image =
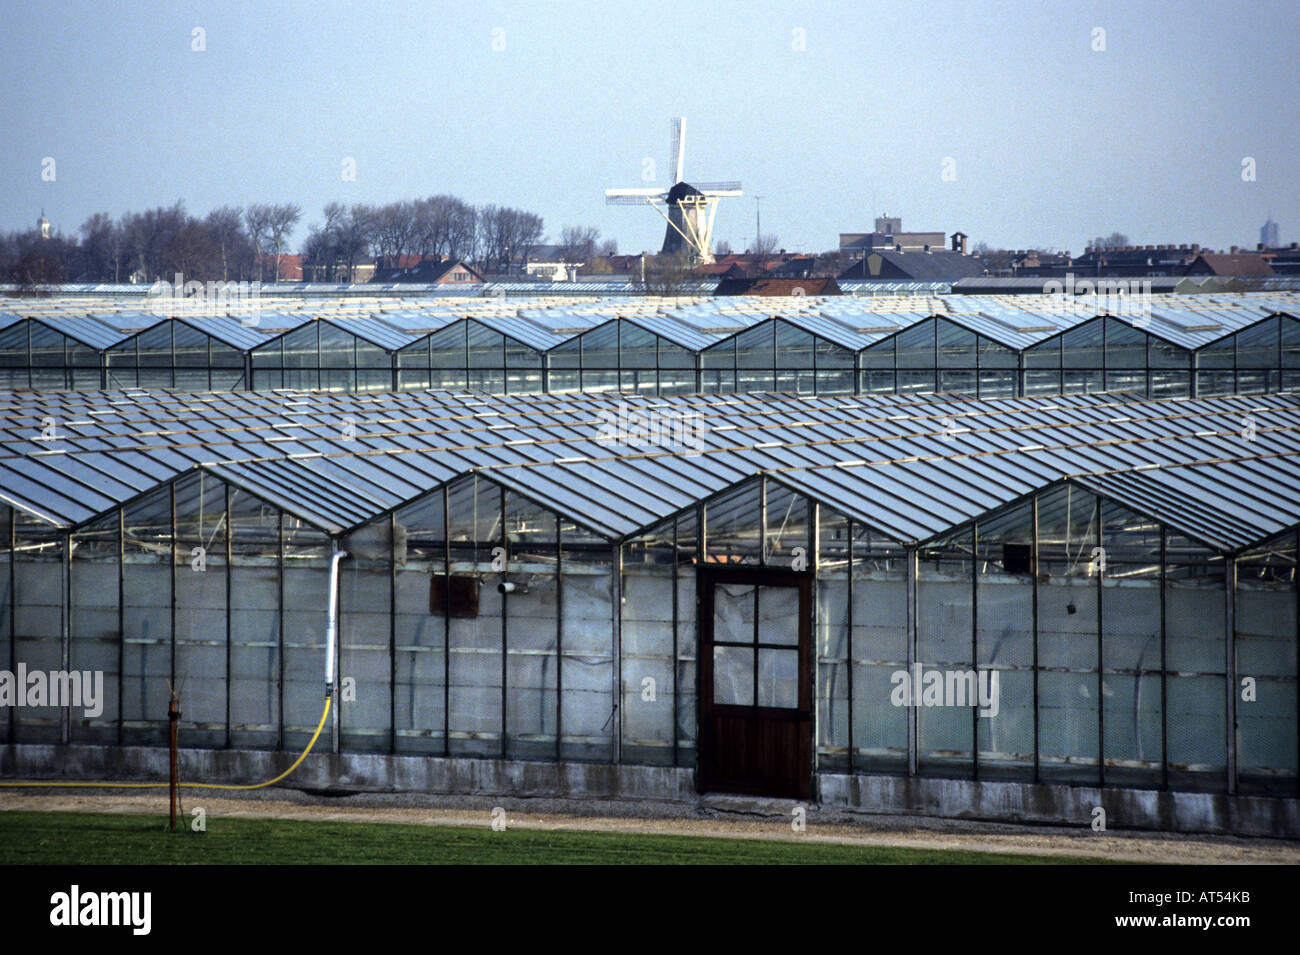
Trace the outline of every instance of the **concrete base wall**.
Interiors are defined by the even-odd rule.
[[[1092,825],[1096,806],[1104,809],[1106,830],[1151,830],[1288,838],[1300,838],[1300,799],[1126,789],[1106,789],[1025,783],[856,775],[820,774],[817,779],[821,807],[858,811],[1078,827]]]
[[[816,779],[820,810],[1080,827],[1092,825],[1095,807],[1103,807],[1108,831],[1148,830],[1300,839],[1300,800],[1294,799],[998,782],[822,773]],[[513,761],[490,759],[344,754],[309,756],[283,785],[288,788],[337,792],[418,792],[436,794],[664,801],[766,813],[788,813],[789,800],[703,796],[696,791],[693,769],[602,764]],[[167,751],[161,748],[18,744],[0,746],[0,776],[19,779],[147,781],[167,779]],[[181,777],[190,781],[248,783],[272,778],[290,766],[295,755],[261,751],[181,750]]]

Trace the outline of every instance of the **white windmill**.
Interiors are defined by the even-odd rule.
[[[711,240],[718,199],[725,197],[738,197],[742,195],[741,182],[703,182],[692,185],[684,181],[685,117],[672,120],[672,152],[670,160],[674,169],[673,185],[668,189],[654,187],[611,189],[605,191],[607,205],[635,205],[648,204],[668,222],[661,254],[674,254],[688,252],[696,262],[712,262]]]

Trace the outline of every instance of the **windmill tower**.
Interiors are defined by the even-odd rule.
[[[672,123],[670,166],[674,169],[673,185],[667,190],[655,187],[611,189],[605,191],[607,205],[648,205],[664,218],[667,224],[661,254],[687,253],[695,262],[712,263],[711,240],[718,199],[725,197],[737,197],[742,195],[740,182],[704,182],[691,184],[684,181],[685,118],[675,118]]]

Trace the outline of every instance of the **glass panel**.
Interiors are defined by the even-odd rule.
[[[1271,369],[1280,367],[1278,317],[1273,317],[1237,334],[1237,369]]]
[[[724,564],[738,563],[755,564],[761,563],[762,533],[759,482],[753,481],[706,505],[708,560]]]
[[[1107,501],[1102,507],[1104,562],[1094,558],[1094,569],[1102,579],[1103,684],[1102,689],[1106,781],[1108,785],[1158,787],[1162,780],[1162,728],[1160,654],[1161,644],[1160,525]]]
[[[465,369],[467,361],[466,343],[468,326],[475,323],[458,322],[429,336],[430,366],[435,369]]]
[[[894,705],[895,674],[907,674],[908,594],[905,551],[898,545],[859,525],[855,525],[852,606],[853,767],[867,772],[905,772],[907,767],[907,708]]]
[[[656,365],[656,336],[631,324],[620,320],[618,324],[620,333],[620,350],[619,363],[621,367],[653,369]]]
[[[969,331],[949,321],[936,319],[936,329],[938,340],[937,365],[942,368],[972,369],[976,367],[976,336],[974,332]]]
[[[980,677],[974,668],[971,541],[968,533],[924,548],[918,558],[917,595],[917,644],[916,657],[921,675],[921,699],[912,699],[909,704],[916,708],[918,736],[918,770],[922,775],[969,776],[973,771],[972,754]]]
[[[1098,590],[1093,551],[1098,545],[1096,496],[1066,485],[1039,497],[1039,537],[1037,545],[1039,661],[1039,709],[1040,777],[1045,780],[1082,783],[1099,781],[1098,713],[1100,704]]]
[[[894,367],[894,338],[892,337],[863,350],[859,354],[860,368],[865,369],[888,369],[892,371]]]
[[[754,651],[749,648],[725,646],[715,646],[713,672],[713,703],[725,705],[754,705]]]
[[[1220,792],[1226,789],[1226,731],[1225,642],[1226,614],[1223,559],[1190,540],[1171,534],[1167,538],[1166,617],[1167,706],[1169,713],[1179,716],[1168,721],[1167,751],[1170,788]]]
[[[772,369],[776,363],[774,348],[776,322],[766,321],[738,334],[736,338],[736,361],[738,369]]]
[[[351,369],[357,366],[355,347],[358,341],[354,336],[326,322],[317,322],[320,339],[320,367],[334,369]]]
[[[1297,649],[1295,636],[1297,632],[1296,535],[1291,532],[1279,541],[1254,549],[1237,559],[1236,642],[1238,680],[1249,677],[1255,680],[1254,698],[1236,703],[1239,729],[1238,780],[1241,791],[1293,796],[1297,777]]]
[[[123,739],[130,744],[161,745],[167,741],[168,682],[172,675],[171,560],[172,541],[170,487],[165,486],[125,508],[125,563],[123,569],[123,648],[122,701]]]
[[[1288,369],[1300,369],[1300,321],[1286,317],[1281,317],[1281,367]]]
[[[715,642],[752,644],[754,640],[755,587],[751,585],[735,584],[716,584],[714,592],[714,625],[713,638]]]
[[[64,336],[36,322],[29,323],[30,331],[31,364],[35,366],[54,367],[61,367],[65,365],[65,340]]]
[[[935,332],[934,319],[927,319],[910,328],[901,331],[895,338],[897,354],[897,368],[902,369],[924,369],[936,367],[935,352]]]
[[[79,531],[73,538],[71,582],[70,670],[102,673],[101,712],[92,718],[83,709],[73,708],[70,713],[70,737],[73,741],[116,744],[118,719],[119,597],[118,515],[115,511],[111,516]],[[8,545],[7,508],[0,508],[0,585],[0,592],[8,592]],[[0,600],[0,637],[8,625],[8,598]],[[8,647],[4,639],[0,639],[0,669],[9,667]],[[0,733],[4,728],[3,713],[10,708],[0,708]]]
[[[582,335],[582,362],[584,371],[599,370],[612,370],[618,368],[618,322],[612,322]],[[584,375],[584,389],[586,380]]]
[[[1061,337],[1057,336],[1024,350],[1024,365],[1026,369],[1037,368],[1045,369],[1049,368],[1054,369],[1060,368],[1061,362]]]
[[[226,650],[227,634],[225,528],[225,485],[201,472],[178,480],[175,485],[177,542],[173,584],[175,595],[175,669],[182,698],[181,738],[189,745],[215,747],[226,744],[227,706]]]
[[[173,322],[172,327],[174,338],[174,364],[179,367],[198,368],[206,369],[209,365],[208,344],[209,339],[207,335],[181,323]]]
[[[561,759],[609,761],[613,756],[616,672],[613,663],[613,622],[616,611],[612,591],[613,554],[609,542],[566,521],[561,521],[563,582],[561,685]]]
[[[798,647],[800,622],[799,617],[799,591],[797,587],[761,586],[758,590],[758,643]]]
[[[624,545],[621,623],[622,696],[623,762],[671,766],[673,755],[675,693],[673,657],[676,555],[673,545],[674,522],[669,522]]]
[[[786,322],[779,320],[774,322],[776,335],[774,363],[782,368],[812,368],[815,339],[813,335]]]
[[[757,706],[797,709],[799,692],[798,679],[798,651],[759,648],[758,653],[758,685]]]
[[[981,369],[997,368],[1014,369],[1018,367],[1017,353],[1013,350],[982,336],[978,336],[978,362]]]
[[[61,579],[64,551],[62,535],[44,522],[35,520],[18,511],[13,511],[15,550],[13,557],[12,628],[10,649],[14,664],[24,664],[28,670],[49,672],[63,668],[62,655],[63,608]],[[10,710],[17,742],[56,743],[61,739],[61,710],[54,706],[23,706]],[[10,590],[7,577],[0,585],[6,591]],[[0,667],[11,670],[8,656]],[[73,711],[84,720],[84,711]]]
[[[1106,364],[1108,369],[1129,368],[1145,368],[1147,350],[1147,336],[1141,331],[1113,318],[1106,318],[1105,322],[1106,326]]]
[[[282,338],[283,354],[283,367],[295,369],[319,368],[320,358],[317,326],[321,323],[313,321],[304,327],[288,333]],[[285,387],[295,387],[290,384]]]
[[[281,706],[280,629],[279,511],[245,492],[231,487],[229,521],[231,541],[230,594],[231,674],[230,736],[234,746],[274,748],[280,745]]]
[[[1032,780],[1034,767],[1034,636],[1033,619],[1034,593],[1032,513],[1029,505],[1023,505],[978,524],[977,579],[977,666],[998,673],[999,691],[997,711],[977,720],[978,744],[978,777],[988,779]]]
[[[1068,371],[1075,371],[1093,369],[1101,369],[1103,365],[1102,347],[1103,327],[1103,319],[1094,319],[1067,331],[1062,336],[1062,367]]]

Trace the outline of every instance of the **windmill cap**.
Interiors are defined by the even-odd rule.
[[[682,198],[690,196],[700,196],[704,194],[696,187],[684,182],[678,182],[669,191],[665,200],[670,203],[679,202]]]

